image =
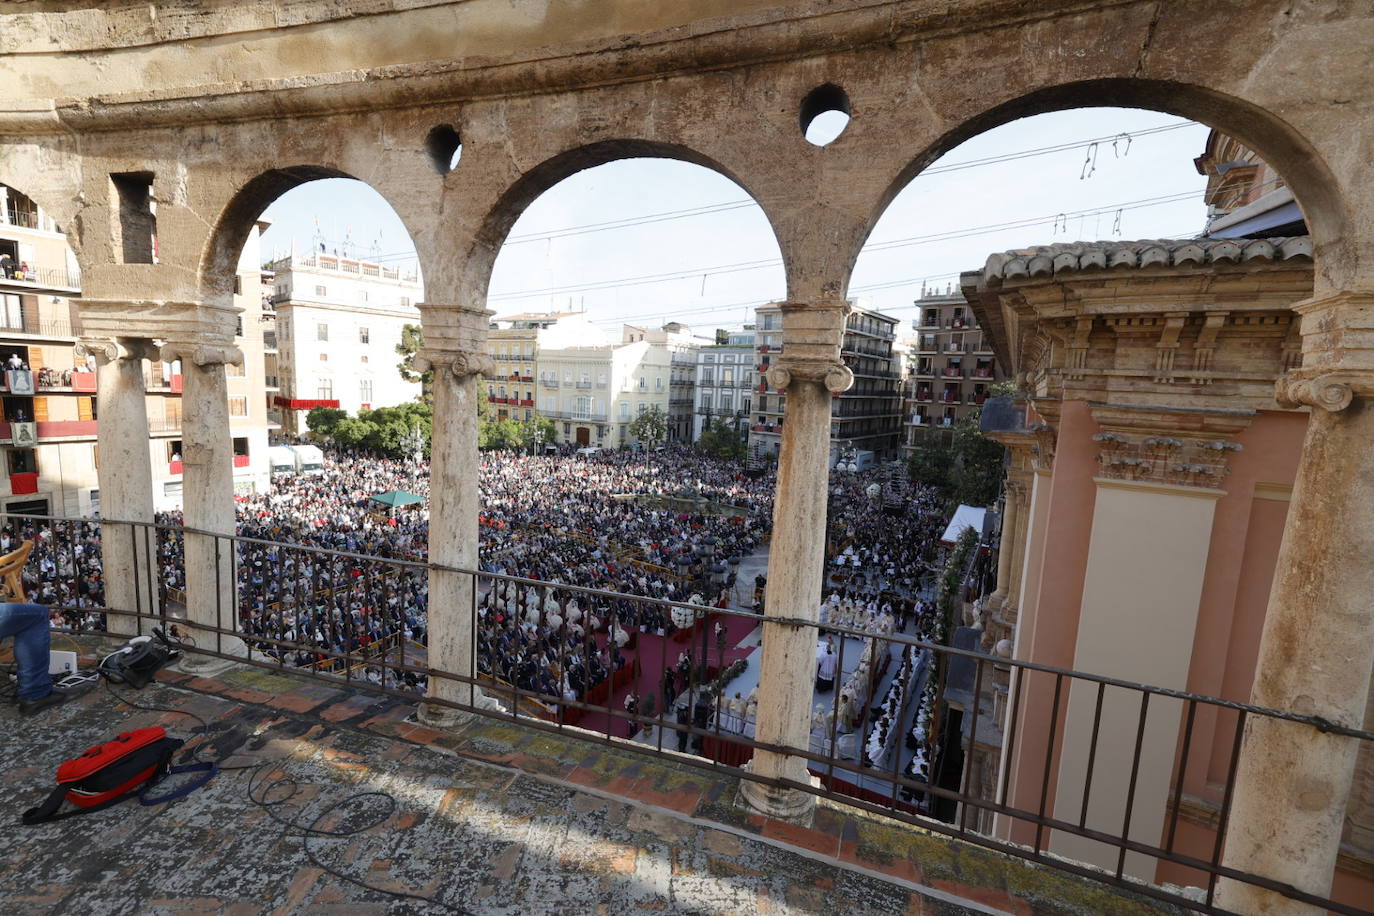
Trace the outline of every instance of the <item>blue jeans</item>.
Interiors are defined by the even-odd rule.
[[[49,666],[50,636],[49,609],[43,605],[23,603],[0,603],[0,638],[14,636],[14,652],[18,667],[18,699],[23,702],[31,702],[47,696],[53,689],[52,680],[48,672]]]

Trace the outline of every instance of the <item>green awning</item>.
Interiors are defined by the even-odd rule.
[[[396,490],[372,496],[371,501],[395,508],[422,503],[422,497],[403,491]]]

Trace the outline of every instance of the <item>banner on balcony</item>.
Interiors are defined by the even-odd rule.
[[[11,395],[34,395],[34,383],[32,371],[25,369],[12,369],[6,371],[6,383]]]
[[[12,442],[14,447],[36,447],[38,443],[36,428],[36,423],[32,422],[11,422]]]

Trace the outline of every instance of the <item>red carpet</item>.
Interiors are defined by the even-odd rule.
[[[701,634],[693,628],[692,636],[679,642],[673,638],[639,633],[635,648],[623,650],[629,668],[638,660],[640,671],[637,681],[625,684],[611,697],[610,710],[623,715],[625,699],[634,689],[643,701],[653,696],[654,716],[663,715],[661,688],[664,668],[677,665],[679,656],[691,646],[700,653]],[[719,615],[711,621],[713,627],[716,620],[726,623],[724,662],[726,666],[738,659],[746,657],[753,649],[734,649],[757,625],[753,619]],[[606,712],[588,711],[576,724],[580,727],[607,734],[628,738],[631,723],[622,718],[609,716]],[[709,665],[714,669],[722,666],[713,633],[708,650]],[[604,645],[604,638],[598,641]]]

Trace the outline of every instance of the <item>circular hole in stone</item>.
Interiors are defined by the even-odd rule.
[[[457,166],[461,157],[462,145],[458,131],[451,125],[440,125],[430,131],[426,141],[426,145],[434,165],[439,174],[447,174]]]
[[[816,146],[825,146],[839,137],[850,121],[851,107],[847,94],[838,85],[827,83],[814,89],[803,99],[800,110],[800,123],[801,131],[806,140]]]

